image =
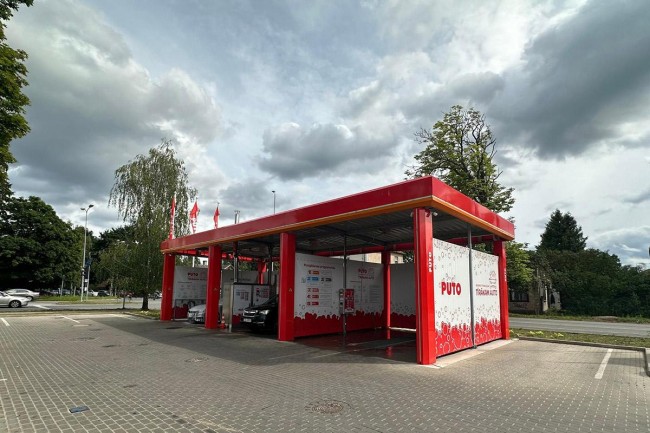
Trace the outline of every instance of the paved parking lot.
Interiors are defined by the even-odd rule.
[[[467,354],[439,359],[444,368],[425,367],[396,360],[395,353],[409,352],[409,338],[398,339],[396,346],[348,340],[344,347],[332,338],[285,343],[261,336],[207,330],[180,322],[166,323],[117,314],[91,314],[70,316],[6,317],[0,323],[0,432],[279,432],[581,432],[648,432],[650,428],[650,379],[645,373],[640,352],[524,341],[517,341],[463,360]],[[86,405],[89,410],[73,414],[68,409]]]

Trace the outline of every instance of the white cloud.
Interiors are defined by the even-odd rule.
[[[31,101],[27,117],[33,132],[13,144],[12,150],[19,162],[9,172],[17,194],[42,196],[65,217],[74,217],[65,211],[69,203],[77,203],[73,209],[88,202],[95,202],[97,207],[106,206],[108,193],[112,184],[114,170],[137,155],[158,144],[161,137],[176,138],[186,143],[207,144],[219,134],[221,125],[219,108],[207,92],[184,71],[174,68],[158,79],[151,77],[147,70],[134,59],[122,37],[94,10],[76,2],[50,2],[44,1],[20,13],[12,22],[8,32],[10,43],[28,52],[29,86],[25,89]],[[115,220],[108,211],[103,224],[113,225]]]
[[[173,138],[199,193],[199,229],[209,229],[216,201],[221,203],[224,224],[232,220],[232,210],[241,209],[243,220],[271,213],[273,189],[277,191],[278,209],[292,208],[399,181],[419,148],[412,136],[420,127],[429,128],[454,104],[473,105],[485,114],[497,138],[503,185],[516,187],[517,203],[511,214],[516,217],[518,239],[535,245],[551,211],[557,207],[573,213],[593,246],[614,251],[629,262],[639,259],[633,251],[643,247],[629,239],[625,227],[642,236],[648,208],[647,166],[650,131],[646,101],[650,92],[650,62],[639,54],[648,43],[648,9],[635,2],[615,4],[587,0],[502,2],[384,1],[295,3],[199,2],[180,11],[173,1],[143,2],[135,9],[129,1],[43,1],[20,11],[7,29],[11,44],[28,51],[31,135],[11,146],[20,163],[11,169],[11,177],[18,194],[38,194],[62,214],[78,221],[80,207],[94,200],[93,223],[99,228],[117,224],[113,211],[103,208],[115,168],[167,137]]]

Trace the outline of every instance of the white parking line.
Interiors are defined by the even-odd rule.
[[[41,305],[31,304],[31,306],[38,308],[44,309],[47,310],[52,310],[49,308]]]
[[[595,379],[602,379],[604,372],[610,357],[613,351],[613,349],[608,349],[607,353],[605,355],[595,376]]]
[[[76,323],[80,323],[80,322],[74,319],[64,316],[59,316],[61,317],[68,320],[72,321]]]
[[[10,326],[8,322],[7,323],[6,319],[2,318],[0,320],[6,325],[4,326],[8,326],[6,327]]]

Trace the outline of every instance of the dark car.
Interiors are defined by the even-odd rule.
[[[107,297],[111,295],[105,290],[100,290],[97,292],[97,296],[100,297]]]
[[[273,331],[277,330],[278,316],[278,296],[276,295],[262,304],[256,306],[245,308],[240,322],[254,330],[266,330]]]

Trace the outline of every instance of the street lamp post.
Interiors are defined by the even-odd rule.
[[[87,208],[81,208],[81,210],[86,212],[85,213],[84,239],[83,251],[81,271],[82,271],[81,280],[80,301],[83,301],[83,293],[85,285],[85,271],[86,243],[87,231],[88,211],[95,205],[89,204]]]
[[[272,190],[273,196],[273,214],[277,213],[276,212],[276,191],[274,190]]]

